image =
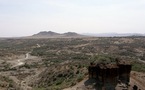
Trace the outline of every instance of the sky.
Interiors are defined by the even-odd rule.
[[[4,37],[23,36],[27,36],[35,34],[41,31],[52,31],[60,33],[68,32],[87,33],[145,33],[145,0],[0,0],[0,37]]]

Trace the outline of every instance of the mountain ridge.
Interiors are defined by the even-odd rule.
[[[31,36],[42,36],[40,35],[44,36],[42,35],[47,36],[51,36],[56,35],[60,35],[60,34],[55,32],[49,31],[42,31],[38,33]]]
[[[124,36],[122,37],[129,36],[145,36],[145,34],[137,33],[85,33],[79,34],[75,32],[68,32],[62,33],[58,33],[51,31],[42,31],[38,33],[31,36],[60,36],[64,37],[75,36],[84,36],[97,37],[121,37]]]
[[[88,36],[84,35],[73,32],[59,33],[58,33],[51,31],[42,31],[38,33],[31,36],[29,37],[36,38],[77,38],[82,37],[86,37]]]
[[[41,31],[37,33],[29,36],[25,36],[13,37],[0,37],[1,39],[6,38],[76,38],[91,37],[145,37],[145,34],[143,33],[83,33],[79,34],[81,33],[71,32],[59,33],[51,31]]]

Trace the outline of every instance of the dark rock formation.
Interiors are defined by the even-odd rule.
[[[101,63],[97,64],[91,63],[89,67],[88,68],[89,74],[89,78],[96,78],[97,82],[98,89],[99,88],[105,88],[105,90],[114,90],[118,82],[124,83],[124,84],[128,85],[129,81],[131,69],[131,64],[128,62],[126,62],[122,60],[121,61],[117,60],[116,63]]]

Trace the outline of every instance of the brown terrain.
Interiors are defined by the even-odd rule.
[[[52,37],[48,38],[39,38],[38,35],[33,35],[38,37],[33,37],[13,38],[6,38],[0,39],[0,90],[101,90],[96,87],[97,83],[96,79],[92,78],[89,78],[89,73],[88,69],[90,62],[99,63],[111,64],[112,63],[114,64],[116,59],[125,60],[125,63],[129,61],[131,66],[132,66],[131,71],[129,75],[130,80],[128,84],[128,90],[133,90],[133,86],[136,85],[138,89],[145,90],[145,65],[144,61],[145,55],[145,41],[144,37],[133,37],[135,36],[129,37],[84,37],[74,38],[77,34],[69,32],[70,35],[66,38],[56,38]],[[116,90],[122,90],[122,89],[126,90],[127,86],[124,83],[120,82],[116,84]],[[53,37],[52,33],[56,35],[57,33],[50,32]],[[69,35],[66,33],[62,35]],[[51,34],[48,31],[47,34]],[[101,77],[101,74],[98,76]],[[110,76],[112,75],[114,74],[110,74]]]
[[[129,85],[130,85],[128,89],[129,90],[133,90],[133,86],[136,85],[138,86],[138,89],[143,90],[145,89],[144,83],[145,83],[144,79],[145,81],[145,73],[138,72],[132,71],[131,74],[130,81]],[[64,90],[99,90],[94,87],[95,83],[96,83],[94,79],[90,80],[88,85],[85,85],[85,83],[88,79],[89,78],[84,78],[84,80],[83,80],[76,85],[69,88],[63,89]],[[116,85],[116,90],[123,90],[123,87],[122,89],[123,85],[119,85],[119,83],[117,87]]]

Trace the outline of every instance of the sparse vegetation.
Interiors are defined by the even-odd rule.
[[[144,64],[140,62],[134,61],[132,65],[132,70],[141,72],[145,72],[145,64]]]
[[[62,38],[40,39],[6,39],[0,40],[0,54],[1,58],[0,59],[5,60],[0,63],[1,67],[0,71],[3,72],[7,72],[11,73],[9,75],[21,78],[20,80],[24,80],[29,77],[34,76],[34,77],[28,85],[34,88],[34,90],[47,90],[45,89],[52,90],[59,90],[76,84],[82,80],[87,74],[87,68],[90,62],[104,62],[108,63],[110,62],[114,62],[116,58],[122,58],[126,60],[132,60],[132,64],[133,64],[132,70],[136,71],[145,72],[145,70],[144,63],[139,63],[138,59],[144,60],[145,52],[145,41],[144,37],[112,37],[104,38]],[[11,63],[6,62],[14,59],[18,59],[19,56],[22,55],[26,54],[27,52],[31,52],[30,54],[34,56],[36,56],[40,58],[40,60],[26,60],[25,64],[19,67],[14,69],[10,68],[11,67]],[[37,44],[41,45],[38,48]],[[27,73],[31,73],[30,75]],[[11,83],[10,86],[12,86]],[[26,74],[28,75],[23,75]]]

